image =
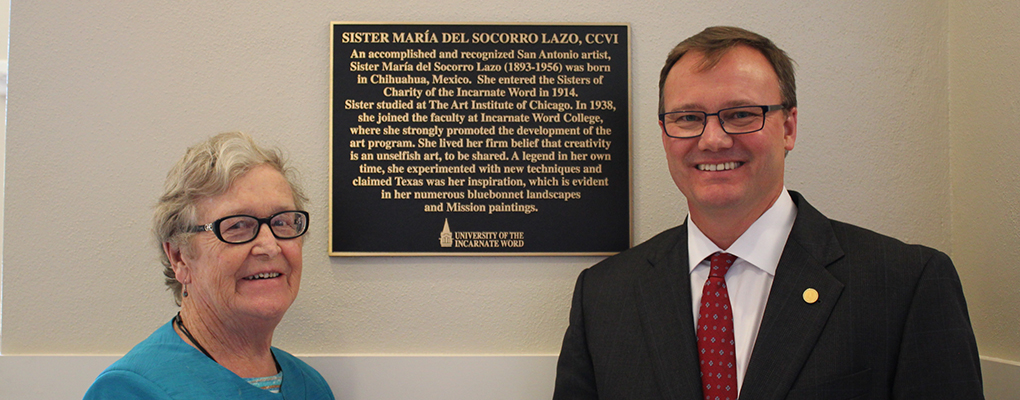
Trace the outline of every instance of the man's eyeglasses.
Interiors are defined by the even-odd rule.
[[[232,244],[242,244],[252,241],[258,236],[262,224],[267,224],[276,239],[292,239],[303,235],[307,231],[309,215],[306,211],[283,211],[266,218],[259,218],[247,215],[234,215],[221,218],[209,224],[193,226],[187,231],[192,232],[212,231],[220,241]]]
[[[753,106],[742,106],[722,109],[715,113],[708,113],[701,111],[677,111],[660,114],[659,119],[667,136],[675,138],[694,138],[702,135],[707,125],[708,116],[717,116],[723,131],[731,135],[751,133],[764,129],[765,116],[769,112],[784,109],[783,105]]]

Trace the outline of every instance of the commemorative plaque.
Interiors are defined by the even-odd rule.
[[[330,256],[429,255],[609,255],[629,248],[631,231],[630,151],[629,26],[621,25],[423,24],[336,23],[332,24],[330,214]]]

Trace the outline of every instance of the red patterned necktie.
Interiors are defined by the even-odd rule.
[[[727,288],[724,277],[737,257],[730,254],[717,252],[711,256],[710,276],[704,285],[699,312],[698,329],[698,345],[703,393],[706,400],[736,400],[737,394],[736,363],[732,314]]]

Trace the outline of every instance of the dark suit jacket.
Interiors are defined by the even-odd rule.
[[[861,228],[827,219],[795,192],[790,192],[799,211],[779,263],[739,398],[744,399],[983,399],[978,353],[958,275],[946,254],[923,246],[908,244]],[[686,225],[664,232],[643,243],[583,271],[577,280],[567,329],[557,367],[555,399],[702,399],[688,265]],[[814,287],[820,298],[811,305],[803,300],[803,291]]]

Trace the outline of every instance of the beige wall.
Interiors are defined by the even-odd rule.
[[[879,1],[798,3],[774,2],[615,1],[593,7],[590,1],[497,1],[467,4],[443,0],[412,8],[406,1],[334,2],[304,0],[260,3],[183,1],[163,3],[32,1],[12,4],[3,273],[2,354],[112,354],[124,352],[170,318],[175,309],[161,282],[156,254],[148,236],[150,210],[167,169],[189,144],[218,131],[242,130],[286,148],[300,169],[312,200],[313,229],[306,242],[303,291],[277,331],[276,346],[303,354],[553,354],[559,350],[575,275],[598,258],[558,257],[532,258],[332,258],[326,257],[329,21],[542,22],[629,23],[632,34],[634,237],[640,241],[680,222],[685,212],[682,198],[668,177],[655,120],[657,75],[666,52],[681,39],[711,24],[742,25],[772,38],[798,61],[801,135],[789,158],[787,183],[828,215],[904,239],[956,252],[982,346],[1005,358],[1019,359],[1014,328],[981,323],[997,313],[1016,317],[1017,292],[982,302],[985,294],[1006,285],[983,275],[953,238],[974,233],[952,222],[961,202],[952,196],[963,183],[1007,186],[1016,193],[1015,176],[1005,164],[981,177],[959,177],[950,185],[951,168],[960,164],[950,151],[961,146],[951,138],[949,85],[969,73],[950,61],[951,28],[978,24],[969,14],[948,18],[948,3]],[[1011,223],[995,238],[1009,235],[1016,250],[1016,202]],[[992,71],[1017,65],[1003,58]],[[1018,78],[1004,73],[1002,78],[1015,85]],[[984,90],[974,81],[975,97]]]
[[[1020,26],[1017,22],[1020,15],[1020,3],[1013,1],[994,1],[981,0],[952,4],[950,15],[950,47],[952,183],[953,255],[966,288],[971,315],[982,355],[1020,361],[1020,251],[1020,96]]]

